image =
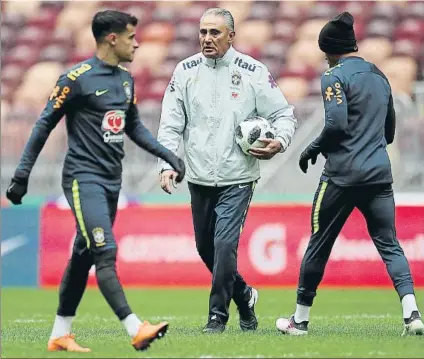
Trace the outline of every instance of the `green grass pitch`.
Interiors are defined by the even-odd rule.
[[[288,337],[281,334],[275,329],[275,318],[292,313],[295,303],[295,289],[259,289],[259,301],[257,305],[259,328],[255,333],[242,333],[238,325],[238,317],[235,306],[231,304],[231,317],[225,333],[221,335],[203,335],[200,330],[206,322],[208,303],[208,289],[126,289],[127,297],[132,308],[141,318],[156,322],[166,318],[170,323],[169,331],[163,340],[155,341],[147,352],[136,352],[130,345],[130,340],[123,328],[111,311],[97,289],[87,289],[72,328],[79,343],[92,349],[91,353],[77,355],[65,352],[47,353],[46,347],[57,305],[57,291],[36,289],[5,289],[1,293],[2,344],[1,358],[47,358],[56,357],[63,358],[74,357],[111,358],[184,357],[197,358],[232,357],[259,358],[266,357],[289,358],[294,357],[409,357],[424,358],[424,337],[400,337],[402,330],[401,309],[397,294],[392,290],[350,289],[320,289],[311,313],[311,323],[308,337]],[[417,297],[420,307],[424,308],[424,290],[417,290]]]

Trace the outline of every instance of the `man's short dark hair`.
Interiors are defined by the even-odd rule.
[[[136,17],[126,13],[114,10],[104,10],[106,11],[101,11],[95,14],[92,21],[92,31],[95,39],[97,43],[101,42],[103,38],[113,32],[117,33],[121,33],[127,30],[127,25],[129,24],[135,26],[137,25],[138,21]]]

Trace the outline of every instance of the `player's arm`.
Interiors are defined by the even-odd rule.
[[[160,143],[144,125],[140,119],[138,109],[136,105],[136,100],[134,92],[134,81],[133,83],[133,92],[131,101],[126,120],[125,131],[129,138],[141,148],[145,150],[169,164],[170,168],[173,168],[179,175],[177,179],[179,183],[184,178],[185,172],[184,163],[171,151]]]
[[[341,80],[333,75],[328,76],[322,75],[321,87],[325,111],[325,125],[320,135],[313,141],[311,145],[316,153],[325,153],[334,151],[338,146],[345,135],[348,128],[348,114],[346,97]]]
[[[396,122],[396,116],[393,99],[392,93],[389,81],[385,75],[377,66],[373,65],[373,72],[380,76],[387,82],[389,90],[389,99],[386,118],[385,121],[385,133],[384,133],[387,144],[393,143],[395,134]]]
[[[395,134],[396,124],[396,115],[394,107],[392,94],[390,94],[388,106],[388,111],[386,116],[385,125],[385,137],[387,144],[389,144],[393,143]]]
[[[345,135],[348,128],[348,115],[346,98],[342,83],[339,78],[333,75],[323,75],[321,81],[321,86],[325,111],[325,125],[320,135],[300,154],[299,165],[302,171],[306,174],[308,167],[308,162],[310,159],[312,164],[315,164],[318,156],[321,152],[325,157],[327,153],[332,152],[340,145],[342,139]]]
[[[162,106],[159,130],[158,131],[158,141],[176,154],[177,154],[182,135],[185,127],[187,117],[183,97],[183,91],[182,89],[183,85],[179,75],[179,67],[177,66],[169,83],[164,95]],[[166,170],[171,169],[167,163],[159,160],[158,163],[159,172]]]
[[[21,198],[25,195],[29,177],[35,163],[47,140],[51,132],[56,126],[66,112],[69,105],[78,95],[80,90],[78,83],[71,80],[64,74],[58,80],[52,92],[44,109],[36,123],[33,129],[29,139],[25,147],[18,166],[16,170],[10,186],[7,191],[7,196],[14,204],[21,204]]]
[[[255,86],[256,98],[256,108],[259,116],[266,118],[277,130],[276,139],[280,142],[281,146],[280,152],[284,152],[290,144],[298,125],[297,120],[294,115],[294,107],[288,103],[283,93],[277,85],[268,68],[264,66],[260,69],[259,80]]]

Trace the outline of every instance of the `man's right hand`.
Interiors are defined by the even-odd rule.
[[[172,170],[164,170],[160,175],[160,183],[161,187],[166,193],[171,194],[172,192],[172,187],[176,188],[175,184],[178,174],[176,171]]]
[[[13,178],[9,186],[6,191],[6,197],[15,205],[23,204],[22,203],[22,199],[27,192],[27,188],[28,184],[27,181],[25,181]]]
[[[184,161],[180,158],[171,152],[170,151],[170,155],[166,160],[168,163],[177,174],[178,175],[174,178],[176,183],[181,183],[185,176],[185,170],[186,172]]]

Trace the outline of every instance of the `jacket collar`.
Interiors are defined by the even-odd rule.
[[[92,58],[93,63],[98,66],[101,67],[112,70],[117,70],[119,66],[112,65],[105,62],[95,55]]]
[[[214,68],[222,66],[228,66],[234,57],[236,52],[236,51],[231,45],[230,47],[224,55],[220,58],[215,59],[204,57],[206,56],[202,55],[204,59],[206,65]]]
[[[347,57],[342,57],[338,60],[337,64],[340,64],[347,61],[356,59],[357,61],[357,59],[364,60],[362,57],[356,56],[345,56]]]

